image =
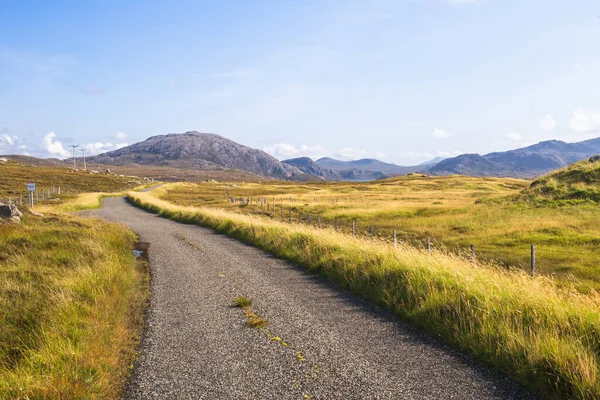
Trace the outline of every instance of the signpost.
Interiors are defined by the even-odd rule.
[[[33,207],[34,203],[33,195],[36,190],[36,184],[34,183],[26,183],[28,192],[29,190],[30,206]]]

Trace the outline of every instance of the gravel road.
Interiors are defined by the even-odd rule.
[[[125,397],[129,399],[476,399],[529,399],[533,397],[512,381],[476,364],[468,358],[450,349],[438,340],[397,320],[390,313],[368,303],[323,279],[259,250],[201,227],[176,223],[132,207],[122,198],[106,198],[103,209],[88,214],[128,225],[145,241],[150,242],[151,295],[146,328],[132,378]],[[245,326],[246,318],[240,309],[232,307],[233,300],[240,295],[252,297],[254,311],[270,323],[265,332]]]

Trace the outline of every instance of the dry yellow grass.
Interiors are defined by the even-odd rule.
[[[319,272],[371,300],[387,307],[401,317],[442,337],[451,344],[511,375],[546,398],[575,398],[592,399],[600,397],[599,367],[600,333],[600,298],[597,294],[585,295],[557,286],[553,280],[543,277],[532,278],[519,270],[507,271],[491,263],[473,264],[471,260],[446,251],[434,251],[432,255],[401,242],[396,249],[387,242],[355,237],[328,228],[320,230],[301,224],[290,224],[259,216],[213,208],[181,206],[156,198],[174,187],[164,187],[153,193],[130,193],[129,197],[135,204],[175,220],[208,226]]]
[[[478,257],[495,260],[509,267],[528,270],[530,263],[530,245],[535,244],[537,248],[538,273],[553,277],[569,287],[574,281],[582,293],[600,289],[600,275],[597,270],[600,263],[600,226],[596,222],[600,217],[600,208],[588,204],[566,207],[543,207],[533,206],[517,199],[520,193],[531,182],[521,180],[490,178],[409,176],[382,181],[361,183],[307,183],[299,184],[279,182],[257,184],[251,183],[231,185],[210,183],[169,185],[159,193],[162,198],[179,205],[216,207],[234,212],[260,215],[277,220],[282,220],[281,209],[285,209],[283,219],[287,220],[291,209],[293,222],[307,223],[316,226],[318,216],[323,225],[333,226],[335,218],[341,231],[349,233],[354,220],[358,235],[368,235],[371,225],[376,237],[392,241],[392,232],[396,229],[398,237],[418,247],[424,247],[429,237],[436,247],[444,247],[456,252],[468,252],[471,244],[475,245]],[[253,198],[252,205],[230,204],[225,190],[236,198]],[[263,197],[269,202],[261,207],[257,200]]]

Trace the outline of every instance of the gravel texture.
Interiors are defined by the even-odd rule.
[[[302,269],[242,243],[197,226],[180,224],[132,207],[122,198],[106,198],[103,209],[88,214],[128,225],[140,236],[140,240],[150,242],[151,295],[146,329],[125,398],[133,399],[489,399],[529,399],[534,397],[518,385],[449,348],[439,340],[398,321],[393,315]],[[270,322],[265,331],[247,327],[241,309],[232,307],[233,299],[241,295],[253,298],[253,311]]]

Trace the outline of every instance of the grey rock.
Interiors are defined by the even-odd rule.
[[[22,214],[14,204],[10,204],[6,205],[0,205],[0,218],[11,219],[9,218],[16,217],[20,217],[23,215]]]

